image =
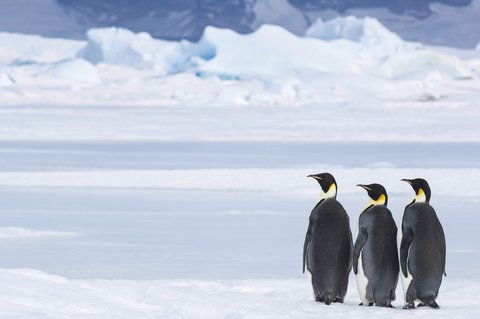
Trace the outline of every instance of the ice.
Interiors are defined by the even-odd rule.
[[[354,72],[358,71],[351,56],[344,51],[336,51],[335,47],[313,39],[302,38],[292,34],[281,27],[276,26],[264,25],[251,35],[241,35],[229,30],[223,30],[211,27],[207,28],[200,42],[211,46],[215,53],[214,57],[204,65],[200,67],[201,71],[214,74],[224,74],[231,77],[240,76],[269,75],[293,75],[298,71],[306,69],[321,72]],[[297,56],[293,60],[291,56]]]
[[[86,83],[95,84],[100,84],[101,80],[98,73],[97,69],[90,63],[82,59],[73,59],[71,60],[66,60],[55,63],[48,67],[44,70],[40,72],[37,76],[42,77],[47,77],[56,79],[60,81],[65,81],[82,84]]]
[[[73,58],[78,50],[84,45],[83,41],[46,38],[38,36],[0,32],[0,66],[9,64],[20,65],[35,63],[47,63],[56,62],[63,59],[69,58]]]
[[[143,32],[137,33],[121,28],[110,27],[102,29],[90,29],[87,33],[87,45],[78,52],[77,56],[85,59],[95,64],[103,63],[143,69],[149,69],[153,68],[161,74],[166,74],[177,71],[177,67],[178,62],[182,57],[181,45],[176,42],[165,41],[154,39],[147,33]]]
[[[363,101],[367,103],[386,102],[438,101],[447,98],[454,104],[466,100],[465,95],[472,94],[471,89],[479,86],[478,77],[480,61],[477,51],[448,50],[407,42],[385,28],[376,19],[347,17],[316,22],[304,37],[295,35],[278,26],[264,25],[250,35],[241,35],[230,30],[208,27],[200,40],[195,43],[184,41],[174,42],[155,39],[145,32],[137,33],[119,28],[90,29],[87,34],[87,41],[73,41],[3,33],[0,36],[0,84],[4,89],[3,102],[9,104],[25,104],[46,101],[69,105],[82,104],[97,105],[107,103],[138,105],[184,105],[207,106],[239,105],[244,106],[306,106],[329,103],[337,104]]]
[[[305,35],[306,37],[319,39],[328,41],[341,40],[348,40],[359,44],[359,49],[366,53],[378,58],[386,57],[396,53],[413,50],[419,47],[419,44],[409,43],[404,41],[396,34],[390,31],[381,24],[377,19],[368,17],[361,19],[350,15],[345,17],[339,17],[326,21],[319,19],[306,30]]]
[[[413,75],[414,78],[424,78],[427,83],[432,79],[430,75],[435,74],[439,80],[445,77],[451,79],[465,79],[472,78],[474,75],[472,68],[458,58],[450,56],[430,50],[422,50],[420,51],[402,53],[389,57],[380,67],[382,72],[389,77],[398,77],[406,75]]]

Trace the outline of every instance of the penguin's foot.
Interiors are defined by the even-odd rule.
[[[402,308],[405,309],[415,309],[415,305],[412,301],[412,303],[404,304],[406,305]]]
[[[382,302],[380,303],[376,303],[375,305],[379,307],[394,308],[391,303],[386,302]]]
[[[359,305],[360,306],[369,306],[369,307],[374,305],[374,303],[372,302],[367,303],[369,304],[364,305],[362,301]]]
[[[429,300],[425,301],[425,304],[434,309],[438,309],[440,308],[438,304],[437,304],[435,300],[431,299],[433,300]]]
[[[427,306],[423,303],[420,303],[416,306],[419,307],[424,307]]]
[[[333,301],[334,303],[338,303],[336,302],[340,303],[344,303],[344,298],[336,297]]]
[[[328,297],[324,298],[323,297],[315,296],[315,301],[323,303],[327,305],[331,305],[329,304],[333,301]]]

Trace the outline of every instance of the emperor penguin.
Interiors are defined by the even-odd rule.
[[[338,302],[343,303],[347,291],[349,274],[352,266],[352,239],[349,216],[341,204],[336,200],[337,190],[337,184],[333,176],[328,173],[307,176],[317,180],[321,188],[321,197],[319,201],[313,209],[310,215],[308,228],[305,239],[303,253],[303,272],[305,272],[305,265],[311,274],[314,297],[316,301],[324,303],[328,305],[332,302]]]
[[[387,207],[388,197],[386,190],[381,184],[371,184],[369,185],[356,185],[365,189],[371,199],[367,204],[359,217],[358,224],[358,234],[354,245],[353,256],[353,268],[356,275],[358,291],[362,302],[359,305],[370,306],[374,305],[385,307],[392,307],[391,303],[395,298],[395,292],[398,280],[399,268],[397,246],[396,242],[397,228],[391,212]]]
[[[429,203],[431,195],[431,191],[427,181],[421,178],[414,179],[401,179],[411,185],[416,194],[413,201],[406,206],[398,232],[397,242],[399,246],[399,255],[402,283],[404,292],[405,304],[404,309],[411,309],[415,308],[415,302],[419,302],[419,306],[426,305],[438,309],[439,307],[435,300],[437,298],[443,275],[447,276],[445,271],[446,255],[446,243],[443,229],[434,209]]]

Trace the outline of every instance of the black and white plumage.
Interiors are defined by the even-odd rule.
[[[433,308],[439,308],[436,300],[445,270],[446,256],[446,243],[443,228],[433,208],[429,203],[431,195],[430,187],[424,179],[419,178],[415,179],[405,179],[401,180],[410,184],[416,193],[414,200],[410,204],[406,206],[398,232],[397,242],[399,246],[399,256],[401,275],[404,292],[405,304],[405,308],[409,309],[415,307],[415,302],[420,302]]]
[[[305,264],[312,277],[312,283],[315,300],[324,303],[328,305],[332,302],[343,302],[347,291],[348,283],[348,279],[352,264],[352,238],[349,217],[342,205],[336,200],[337,186],[335,179],[331,174],[327,173],[322,174],[308,175],[318,181],[322,190],[322,197],[310,214],[309,223],[304,244],[303,255],[303,272],[305,272]]]
[[[395,298],[395,290],[397,285],[399,270],[397,246],[396,242],[397,228],[391,212],[387,207],[388,200],[388,196],[384,187],[379,184],[371,184],[369,185],[356,185],[366,189],[371,199],[359,217],[358,226],[358,234],[354,245],[353,256],[353,268],[356,275],[358,291],[361,299],[361,305],[370,306],[374,304],[378,306],[388,307],[392,307],[391,303]]]

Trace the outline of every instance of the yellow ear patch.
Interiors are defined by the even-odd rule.
[[[336,187],[334,183],[332,183],[329,188],[328,192],[326,193],[335,192],[336,192]]]
[[[426,196],[423,189],[421,188],[420,188],[417,193],[414,200],[416,201],[414,202],[426,202]]]
[[[336,189],[336,185],[333,183],[332,183],[329,188],[327,192],[322,192],[320,199],[320,200],[330,198],[335,198],[337,190]]]
[[[374,200],[372,199],[368,202],[363,210],[366,210],[368,207],[378,205],[384,205],[386,201],[386,196],[383,194],[381,194],[377,200]]]
[[[384,205],[386,200],[386,196],[383,194],[381,194],[377,200],[375,202],[376,205]]]

